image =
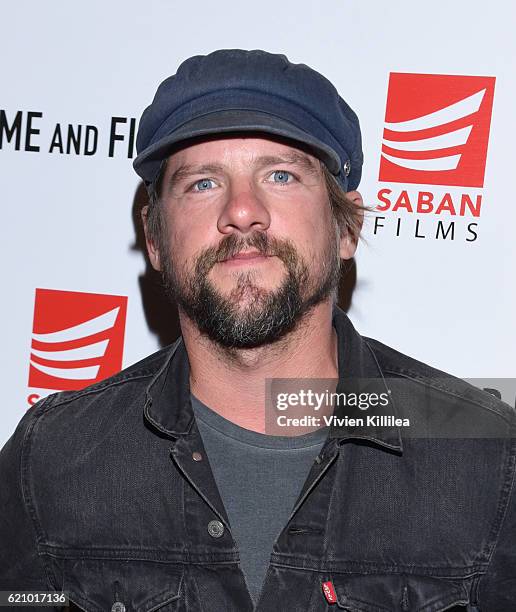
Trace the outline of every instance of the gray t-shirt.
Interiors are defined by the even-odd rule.
[[[232,534],[240,552],[241,565],[251,596],[256,604],[264,580],[273,544],[285,526],[310,469],[328,434],[328,427],[295,437],[266,435],[243,428],[216,413],[191,394],[192,406],[207,455],[229,519]]]

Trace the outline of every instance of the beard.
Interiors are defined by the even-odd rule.
[[[173,265],[168,241],[162,245],[162,278],[167,296],[176,303],[193,322],[201,332],[226,349],[251,349],[276,342],[295,329],[311,309],[334,293],[338,286],[340,274],[340,259],[338,253],[337,234],[331,232],[318,269],[310,268],[299,254],[290,240],[271,237],[264,232],[256,231],[247,237],[231,234],[221,240],[217,247],[208,247],[197,256],[193,271],[179,270]],[[231,257],[240,251],[252,248],[267,256],[275,256],[283,262],[286,272],[284,280],[276,290],[261,288],[255,281],[256,271],[251,269],[237,273],[235,287],[224,296],[208,278],[209,273],[216,264]]]

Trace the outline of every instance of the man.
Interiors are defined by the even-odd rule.
[[[458,609],[508,612],[516,607],[515,411],[492,396],[357,333],[335,302],[341,261],[354,257],[364,206],[358,191],[362,161],[359,124],[354,113],[325,78],[306,66],[263,51],[223,50],[189,59],[161,85],[140,123],[134,167],[149,189],[150,203],[142,215],[151,266],[161,271],[167,292],[178,304],[182,337],[175,343],[113,377],[82,391],[54,394],[29,410],[1,453],[0,590],[63,590],[76,607],[86,610],[320,611],[329,609],[427,611]],[[343,421],[312,420],[309,428],[270,433],[276,415],[267,392],[286,379],[314,383],[335,380],[337,401],[329,406]],[[375,415],[370,424],[349,399],[373,388],[362,414]]]

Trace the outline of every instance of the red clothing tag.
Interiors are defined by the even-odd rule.
[[[328,603],[335,603],[337,602],[337,598],[335,590],[332,582],[331,581],[327,581],[322,583],[322,589],[325,597]]]

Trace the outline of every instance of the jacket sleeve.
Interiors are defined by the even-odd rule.
[[[513,453],[512,457],[513,477],[507,508],[494,552],[488,567],[487,573],[481,578],[479,585],[479,594],[478,609],[482,612],[507,612],[516,608],[516,478],[514,474],[516,458],[516,439],[512,440]]]
[[[0,451],[0,590],[54,590],[49,585],[42,560],[37,554],[36,533],[23,493],[22,470],[23,465],[22,460],[36,416],[36,407],[41,407],[42,402],[37,403],[27,411],[11,437]]]

